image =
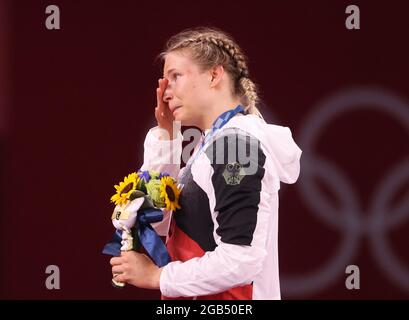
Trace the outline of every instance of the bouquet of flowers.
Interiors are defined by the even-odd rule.
[[[151,170],[143,171],[139,170],[126,176],[122,182],[115,186],[116,192],[110,199],[116,205],[111,218],[116,231],[112,239],[104,248],[103,253],[108,255],[119,256],[121,251],[139,250],[142,245],[156,264],[161,267],[167,264],[171,260],[165,246],[150,224],[156,222],[162,221],[163,217],[162,209],[173,211],[180,209],[179,200],[181,189],[177,184],[175,179],[166,173],[161,173]],[[125,285],[112,279],[112,282],[115,287],[122,287]]]

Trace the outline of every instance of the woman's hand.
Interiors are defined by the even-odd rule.
[[[114,257],[109,261],[112,266],[112,271],[114,279],[119,282],[125,282],[140,288],[151,289],[159,289],[160,276],[162,269],[156,266],[145,254],[141,254],[131,250],[132,251],[122,251],[120,257]]]
[[[155,109],[155,115],[158,125],[158,127],[164,129],[168,132],[169,136],[168,137],[162,136],[161,139],[173,139],[173,125],[174,117],[172,113],[169,108],[169,105],[163,99],[164,94],[168,84],[168,79],[158,79],[158,88],[156,89],[157,101],[157,105]]]

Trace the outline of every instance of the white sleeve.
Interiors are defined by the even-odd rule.
[[[141,171],[152,170],[159,172],[166,172],[176,179],[177,179],[180,169],[180,161],[182,150],[182,146],[183,136],[179,130],[177,136],[174,140],[160,140],[160,128],[157,126],[150,129],[147,134],[144,143],[144,162],[140,169]],[[171,211],[163,210],[164,216],[163,220],[161,222],[153,223],[152,226],[160,236],[167,236],[171,218]]]
[[[224,243],[220,243],[213,252],[205,252],[205,255],[199,258],[194,258],[184,262],[176,261],[170,263],[163,267],[160,279],[160,289],[163,295],[170,297],[185,297],[200,296],[219,293],[237,286],[250,284],[262,269],[264,259],[267,254],[265,249],[252,246],[236,245]]]
[[[174,140],[160,140],[160,128],[157,126],[148,131],[144,143],[144,162],[140,170],[154,170],[160,172],[166,172],[176,179],[178,176],[180,168],[180,161],[182,150],[182,146],[183,136],[179,130],[177,136]]]

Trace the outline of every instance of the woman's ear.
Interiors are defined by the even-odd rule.
[[[214,87],[218,85],[220,82],[224,73],[224,69],[222,65],[217,65],[213,67],[212,67],[210,71],[211,78],[210,87]]]

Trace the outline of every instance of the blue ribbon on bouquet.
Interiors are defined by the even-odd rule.
[[[169,263],[171,260],[166,248],[163,242],[150,224],[164,220],[163,219],[163,213],[161,209],[148,208],[138,212],[137,221],[138,219],[137,228],[134,228],[132,236],[135,238],[138,237],[142,245],[158,267],[162,267]],[[104,254],[115,256],[120,256],[121,252],[122,230],[116,230],[110,242],[106,244],[102,252]]]

